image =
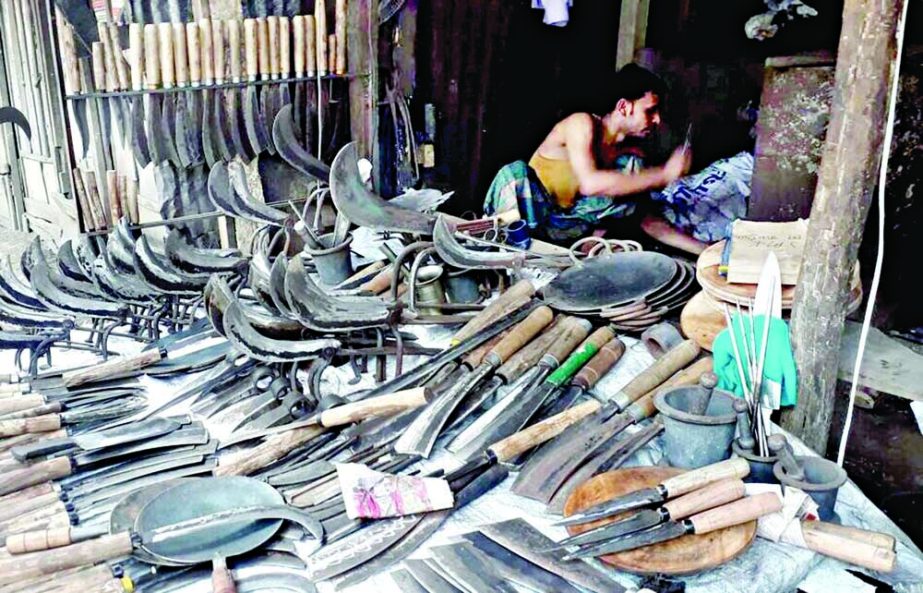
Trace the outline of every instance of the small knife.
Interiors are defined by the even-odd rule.
[[[703,534],[749,522],[762,516],[781,510],[782,502],[779,496],[771,491],[757,495],[743,498],[731,503],[699,513],[681,521],[668,521],[654,528],[624,537],[585,546],[565,556],[563,560],[602,556],[626,551],[674,539],[689,534]]]
[[[743,498],[746,489],[742,480],[735,478],[719,481],[665,503],[657,509],[647,509],[634,513],[630,517],[591,529],[565,539],[558,543],[556,549],[611,540],[641,531],[671,521],[677,521],[691,516],[695,514]]]
[[[642,489],[606,502],[594,506],[582,512],[573,514],[555,524],[560,525],[571,525],[589,522],[612,516],[625,511],[652,505],[694,491],[714,482],[729,478],[743,478],[749,474],[749,463],[744,458],[734,458],[699,468],[668,479],[654,487]]]

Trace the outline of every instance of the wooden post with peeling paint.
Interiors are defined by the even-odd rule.
[[[799,400],[797,406],[783,415],[783,426],[823,455],[826,451],[833,412],[840,346],[848,297],[850,277],[854,268],[867,214],[876,189],[891,80],[894,75],[897,26],[905,0],[845,0],[838,54],[832,110],[812,209],[800,279],[796,291],[792,322],[793,344],[799,371]]]

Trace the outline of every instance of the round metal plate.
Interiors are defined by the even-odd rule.
[[[587,312],[631,302],[650,294],[670,282],[677,270],[677,263],[672,257],[653,252],[626,252],[592,258],[563,272],[543,289],[543,299],[546,304],[558,310],[570,312]]]
[[[173,479],[134,491],[118,502],[111,512],[110,517],[110,534],[119,533],[133,529],[136,519],[147,504],[162,493],[177,485],[190,480],[186,479]],[[162,563],[144,549],[135,549],[134,556],[139,560],[150,563]],[[165,563],[178,566],[177,563]]]
[[[251,506],[268,506],[285,504],[283,497],[276,489],[261,481],[244,477],[233,476],[190,480],[162,492],[142,509],[135,522],[135,531],[144,532],[213,513]],[[230,522],[176,536],[162,541],[144,544],[142,548],[159,559],[184,564],[192,564],[209,561],[217,555],[228,557],[245,553],[265,543],[280,529],[283,520],[271,520]]]

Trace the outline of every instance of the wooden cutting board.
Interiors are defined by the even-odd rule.
[[[683,309],[680,316],[680,323],[683,334],[694,341],[701,347],[712,352],[712,345],[715,338],[726,326],[723,312],[718,308],[722,305],[715,304],[705,292],[701,291],[690,300]]]
[[[687,535],[673,540],[620,553],[603,556],[601,560],[616,568],[638,574],[654,574],[681,575],[694,573],[718,566],[739,555],[750,545],[756,534],[756,520],[751,522],[702,535]],[[667,478],[683,473],[679,468],[639,467],[615,470],[595,476],[575,489],[565,504],[564,515],[568,516],[594,505],[643,488],[655,486]],[[568,526],[569,533],[573,535],[616,520],[617,516],[585,524]]]

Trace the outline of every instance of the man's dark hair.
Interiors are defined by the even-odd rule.
[[[612,89],[613,93],[610,97],[614,105],[621,98],[631,101],[640,99],[649,92],[658,96],[662,101],[665,97],[667,92],[667,86],[662,79],[652,72],[634,63],[629,63],[620,69],[616,74],[612,82]]]

